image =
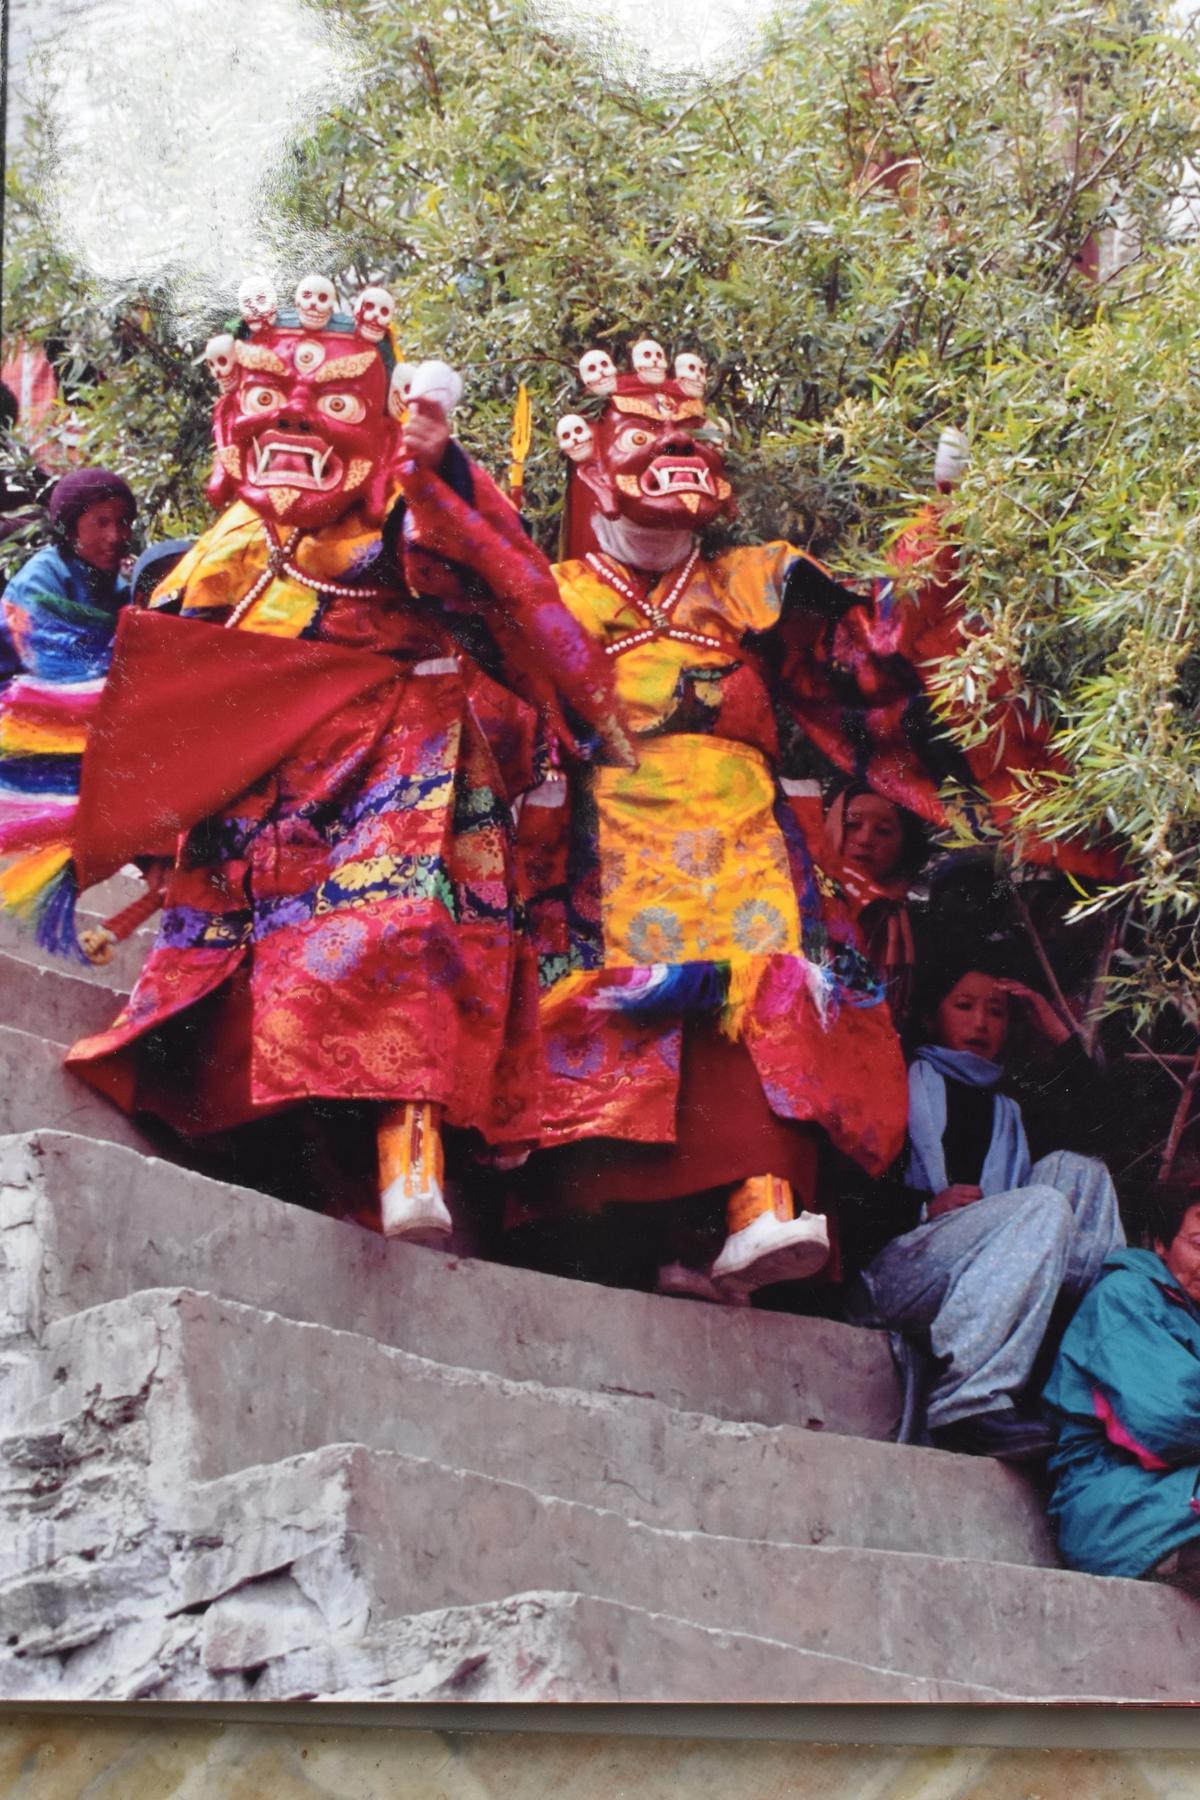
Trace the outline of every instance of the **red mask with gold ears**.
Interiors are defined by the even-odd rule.
[[[731,486],[725,475],[724,441],[719,430],[707,417],[704,395],[705,367],[692,353],[676,357],[676,377],[667,376],[665,355],[649,340],[635,346],[633,373],[619,373],[603,352],[588,352],[581,360],[581,374],[588,391],[605,400],[604,411],[591,420],[572,413],[559,424],[559,440],[591,502],[583,510],[597,511],[609,519],[622,517],[641,527],[693,531],[734,510]],[[578,516],[583,495],[576,490],[572,511]]]
[[[390,338],[379,329],[375,316],[360,305],[358,319],[303,303],[308,297],[303,282],[296,292],[301,311],[281,314],[258,294],[256,307],[246,312],[250,336],[214,338],[208,346],[208,362],[222,391],[214,410],[215,464],[207,495],[214,506],[223,508],[237,498],[283,529],[317,530],[358,506],[369,523],[381,523],[392,493],[400,447],[400,408],[389,411],[389,385],[394,359]]]

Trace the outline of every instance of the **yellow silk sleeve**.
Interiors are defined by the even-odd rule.
[[[165,604],[186,586],[188,611],[232,609],[265,566],[266,550],[258,516],[241,502],[235,504],[197,541],[154,590],[149,601],[150,610]]]
[[[779,620],[784,583],[788,569],[800,553],[787,543],[776,541],[760,545],[737,547],[724,553],[719,559],[720,581],[726,603],[728,620],[740,631],[760,631],[768,629]]]
[[[593,574],[584,562],[576,560],[555,565],[552,570],[563,602],[576,620],[590,636],[603,641],[608,636],[612,619],[626,610],[618,596]],[[642,622],[631,613],[629,629],[634,629]]]

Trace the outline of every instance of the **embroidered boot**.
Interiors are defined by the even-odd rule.
[[[444,1163],[439,1117],[441,1109],[430,1102],[403,1102],[383,1108],[378,1129],[382,1231],[386,1237],[400,1237],[412,1242],[443,1246],[454,1225],[444,1197]]]
[[[716,1285],[732,1295],[747,1295],[759,1288],[783,1281],[805,1279],[818,1273],[829,1257],[829,1238],[824,1216],[803,1211],[796,1217],[791,1183],[781,1177],[766,1175],[748,1179],[734,1190],[727,1204],[727,1238],[710,1272]]]

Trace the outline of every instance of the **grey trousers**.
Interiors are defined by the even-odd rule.
[[[984,1198],[928,1222],[890,1243],[861,1276],[868,1302],[853,1308],[860,1319],[902,1334],[926,1335],[939,1368],[927,1395],[926,1424],[932,1429],[978,1414],[1010,1409],[1013,1394],[1026,1385],[1060,1291],[1078,1298],[1096,1282],[1105,1258],[1125,1242],[1112,1181],[1102,1162],[1063,1150],[1043,1158],[1033,1167],[1028,1185]]]

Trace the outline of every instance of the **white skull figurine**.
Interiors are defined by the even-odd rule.
[[[667,373],[667,361],[665,352],[655,340],[644,339],[634,345],[631,358],[634,372],[643,384],[657,386],[665,381]]]
[[[578,366],[581,379],[588,392],[598,396],[609,396],[615,391],[617,380],[616,366],[609,354],[603,350],[591,349],[582,356]]]
[[[328,324],[336,305],[336,293],[332,282],[324,276],[309,273],[298,284],[295,291],[295,303],[301,324],[307,328],[321,330]]]
[[[381,287],[369,286],[359,294],[354,304],[354,315],[360,335],[372,342],[380,342],[387,334],[395,309],[395,303],[390,293]]]
[[[245,278],[238,289],[238,305],[244,319],[251,332],[255,333],[274,323],[278,305],[277,294],[271,278],[262,274],[254,274]]]
[[[675,357],[674,364],[675,378],[683,392],[693,398],[704,398],[707,384],[707,367],[703,359],[693,353],[681,353]]]
[[[388,402],[388,410],[393,418],[402,421],[409,402],[416,366],[405,363],[397,363],[393,369],[389,385]]]
[[[236,385],[238,377],[233,337],[228,332],[213,336],[207,343],[204,354],[209,371],[222,394],[228,393]]]
[[[567,414],[558,421],[556,431],[559,448],[572,462],[582,462],[590,456],[594,440],[592,428],[585,418],[576,414]]]

